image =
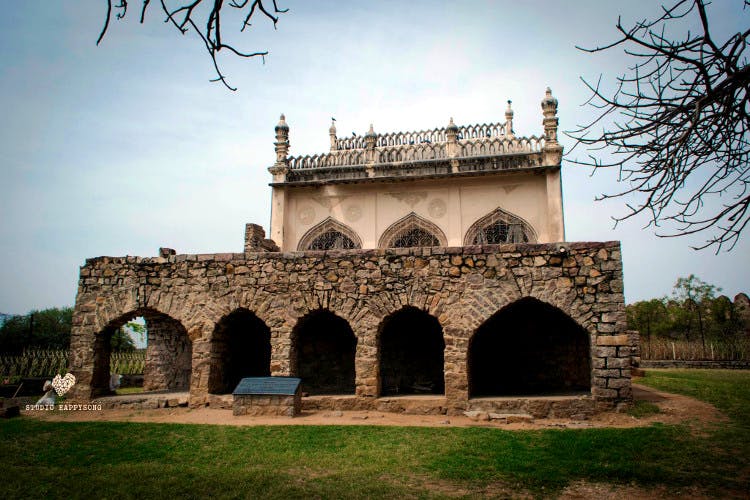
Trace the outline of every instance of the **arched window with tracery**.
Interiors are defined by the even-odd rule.
[[[349,249],[357,249],[361,248],[361,240],[357,234],[349,227],[329,217],[309,230],[301,239],[298,245],[298,250],[302,251],[309,250],[326,250]]]
[[[389,228],[385,230],[379,241],[379,248],[398,248],[421,247],[447,246],[447,238],[441,229],[435,224],[419,216],[413,212],[392,224]]]
[[[499,208],[498,208],[476,221],[468,230],[464,239],[464,246],[474,245],[495,244],[512,243],[534,243],[538,240],[535,232],[531,225],[519,217],[514,215]]]

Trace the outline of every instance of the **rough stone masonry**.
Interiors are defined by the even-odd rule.
[[[159,327],[149,331],[149,389],[189,390],[191,407],[208,404],[227,368],[216,346],[222,320],[238,310],[249,312],[270,331],[270,357],[268,369],[271,375],[296,375],[296,327],[308,314],[322,309],[347,322],[356,338],[354,366],[355,392],[349,398],[336,398],[326,406],[342,409],[384,407],[379,347],[385,319],[405,308],[414,308],[436,319],[442,331],[444,391],[429,403],[441,412],[529,410],[540,416],[561,416],[626,405],[632,401],[630,363],[636,337],[626,333],[620,246],[617,242],[598,243],[485,245],[481,246],[292,252],[271,252],[248,244],[245,253],[186,255],[165,254],[159,257],[100,257],[87,260],[80,273],[71,344],[71,369],[79,383],[70,391],[73,398],[85,400],[105,393],[108,376],[108,334],[138,315]],[[487,398],[470,395],[471,341],[484,324],[521,298],[543,306],[573,320],[585,333],[583,365],[591,388],[573,397],[552,395],[534,403],[534,393]],[[508,357],[508,353],[498,352],[498,364]],[[386,406],[402,412],[408,405]]]

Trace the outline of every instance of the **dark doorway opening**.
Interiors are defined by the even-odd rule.
[[[437,319],[426,312],[414,307],[406,307],[387,317],[382,323],[379,335],[380,391],[381,396],[418,394],[444,394],[444,342],[442,328]]]
[[[468,354],[469,384],[469,397],[533,395],[552,395],[590,391],[590,340],[588,332],[559,309],[533,298],[523,298],[501,309],[478,328],[470,342]]]
[[[357,339],[347,321],[325,309],[318,309],[300,319],[292,334],[293,343],[292,364],[295,372],[302,380],[302,391],[312,395],[355,394],[355,359]]]
[[[212,354],[211,359],[212,367],[209,379],[209,392],[215,394],[231,393],[243,377],[251,377],[270,376],[271,342],[270,344],[271,332],[265,323],[253,313],[246,309],[239,309],[226,316],[217,324],[213,337],[211,350]]]

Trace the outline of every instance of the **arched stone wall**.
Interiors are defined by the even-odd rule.
[[[591,337],[592,394],[595,401],[613,403],[630,400],[629,355],[631,347],[625,329],[620,250],[618,243],[571,243],[562,253],[557,245],[504,245],[285,253],[178,255],[166,258],[106,257],[89,260],[81,270],[71,347],[71,366],[79,381],[73,392],[82,399],[90,398],[93,372],[93,346],[98,332],[115,319],[148,307],[183,324],[192,344],[191,406],[206,403],[211,365],[211,341],[220,319],[240,307],[251,311],[271,329],[271,375],[291,374],[292,332],[299,319],[317,309],[329,309],[348,323],[356,337],[355,382],[357,395],[363,402],[376,400],[379,388],[378,328],[385,317],[409,305],[436,317],[443,330],[445,396],[451,409],[465,408],[468,401],[467,355],[470,336],[484,322],[504,306],[523,297],[534,297],[559,309],[587,330]]]
[[[148,307],[142,307],[124,313],[116,312],[114,308],[103,310],[97,321],[89,325],[88,331],[93,329],[93,334],[83,335],[86,339],[85,345],[90,346],[85,356],[79,348],[71,358],[71,367],[75,375],[77,368],[85,363],[90,367],[90,375],[86,371],[79,383],[89,381],[91,395],[101,395],[109,393],[111,338],[115,331],[134,318],[140,316],[144,317],[148,333],[144,374],[144,389],[148,391],[163,390],[181,391],[189,389],[191,383],[192,363],[192,342],[187,331],[181,322],[158,310]],[[76,345],[82,337],[81,331],[75,331]],[[96,325],[104,323],[103,327],[98,330]]]

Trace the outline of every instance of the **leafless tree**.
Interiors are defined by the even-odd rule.
[[[272,0],[273,10],[268,10],[268,1],[258,0],[189,0],[156,0],[165,16],[165,23],[169,23],[183,35],[192,30],[199,36],[208,52],[218,77],[211,81],[219,81],[229,89],[235,91],[234,87],[230,86],[220,68],[216,57],[222,49],[244,58],[265,57],[267,51],[246,52],[238,50],[230,43],[225,43],[222,33],[222,14],[228,15],[229,9],[235,9],[241,20],[240,33],[250,27],[253,16],[260,12],[264,17],[273,22],[274,29],[279,19],[276,14],[285,13],[289,9],[279,9],[276,0]],[[102,30],[97,40],[97,46],[101,42],[108,30],[113,13],[116,20],[125,19],[128,9],[128,0],[119,0],[118,4],[113,6],[113,0],[107,0],[107,11]],[[140,23],[143,23],[152,0],[140,0]]]
[[[626,28],[617,20],[618,39],[613,43],[591,49],[578,48],[591,53],[605,52],[623,48],[633,63],[610,91],[604,90],[601,75],[596,85],[581,78],[593,94],[586,104],[598,109],[592,121],[566,133],[580,146],[589,148],[588,158],[572,162],[599,168],[616,168],[627,187],[613,194],[602,195],[599,199],[618,197],[634,198],[636,203],[627,203],[628,211],[617,222],[645,213],[650,217],[649,226],[657,227],[663,222],[671,223],[668,232],[657,235],[668,237],[705,232],[709,237],[698,249],[714,247],[717,253],[725,246],[729,251],[736,245],[750,218],[750,171],[748,165],[748,132],[750,125],[748,97],[750,74],[745,53],[750,29],[732,35],[720,41],[712,35],[705,0],[679,0],[669,7],[662,6],[660,18],[636,22],[632,28]],[[683,26],[698,21],[700,29],[679,38],[673,33]],[[737,4],[738,16],[745,15],[750,0]]]

